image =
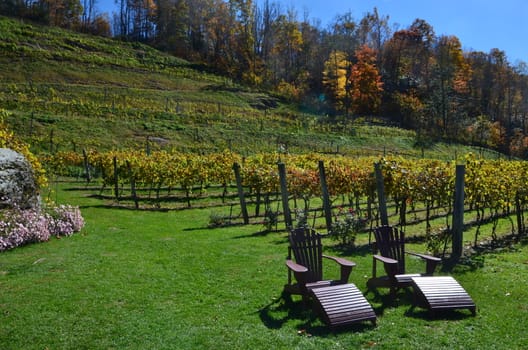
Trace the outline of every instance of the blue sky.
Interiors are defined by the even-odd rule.
[[[437,35],[456,35],[460,40],[464,49],[489,52],[493,47],[505,51],[510,63],[515,64],[519,59],[528,63],[528,0],[523,0],[270,0],[270,3],[277,2],[283,5],[283,11],[291,7],[296,9],[300,20],[307,12],[309,19],[319,19],[324,28],[336,15],[350,12],[355,20],[360,20],[366,12],[370,12],[376,7],[380,15],[389,15],[390,25],[397,25],[401,29],[410,26],[416,18],[423,19],[432,25]],[[98,5],[102,11],[110,12],[115,0],[99,0]],[[264,0],[255,0],[260,4]]]

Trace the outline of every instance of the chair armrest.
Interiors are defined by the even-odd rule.
[[[394,259],[386,257],[379,255],[373,255],[373,258],[382,262],[385,264],[393,265],[397,265],[398,263],[398,261]]]
[[[373,255],[373,278],[377,277],[376,276],[376,262],[377,260],[383,263],[383,266],[385,271],[387,275],[391,280],[395,278],[395,276],[398,272],[398,261],[394,259],[387,257],[379,255]]]
[[[347,283],[353,267],[357,265],[353,262],[346,259],[332,256],[322,255],[323,257],[334,261],[340,265],[340,278],[339,282],[343,284]]]
[[[308,268],[302,265],[298,264],[293,261],[288,259],[287,261],[286,259],[286,266],[288,267],[289,271],[293,271],[293,274],[297,282],[297,286],[294,288],[299,290],[294,294],[296,294],[300,293],[304,295],[308,292],[306,287],[306,283]],[[290,280],[289,283],[291,282]]]
[[[426,275],[433,275],[437,265],[442,259],[440,258],[424,254],[413,253],[411,252],[406,252],[407,254],[416,256],[421,258],[426,261]]]
[[[356,265],[356,263],[346,259],[332,256],[324,255],[322,255],[323,257],[334,261],[337,263],[342,266],[355,267]]]
[[[286,263],[287,267],[295,273],[303,273],[308,272],[308,269],[305,267],[299,264],[298,264],[291,260],[286,260]]]
[[[411,252],[406,252],[407,254],[417,256],[425,260],[435,261],[436,262],[440,262],[441,260],[441,258],[436,257],[424,254],[415,253]]]

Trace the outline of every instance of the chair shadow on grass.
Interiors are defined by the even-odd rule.
[[[408,307],[404,314],[407,317],[431,321],[444,320],[462,320],[472,315],[466,310],[457,309],[453,310],[442,310],[432,313],[428,310],[415,305],[413,302],[414,298],[413,292],[411,288],[403,288],[398,291],[397,298],[393,300],[390,293],[382,294],[375,290],[368,293],[375,295],[369,301],[373,306],[374,309],[377,316],[382,316],[387,309],[395,307]]]
[[[259,316],[264,325],[270,329],[279,329],[289,322],[298,321],[298,324],[295,326],[298,330],[299,335],[316,336],[324,337],[333,334],[345,332],[359,332],[370,329],[374,326],[369,322],[362,322],[340,327],[331,328],[319,320],[318,316],[313,310],[309,301],[307,302],[299,298],[299,300],[294,300],[291,295],[283,292],[281,296],[259,310]]]
[[[253,238],[260,237],[264,237],[270,235],[275,234],[278,236],[286,231],[282,230],[269,230],[266,229],[258,231],[248,234],[246,234],[233,237],[234,239]],[[287,235],[285,238],[284,236],[284,242],[288,241]]]
[[[428,310],[417,307],[411,305],[409,309],[405,312],[405,316],[410,318],[423,319],[429,321],[456,321],[465,319],[472,316],[468,310],[457,309],[445,310],[437,311],[433,314]]]
[[[337,253],[342,256],[361,256],[363,257],[372,255],[372,247],[368,244],[364,244],[351,246],[351,245],[336,244],[332,246],[330,245],[326,248]]]
[[[387,309],[406,306],[412,306],[413,297],[412,292],[408,288],[404,288],[399,290],[395,299],[393,299],[389,292],[385,293],[381,293],[376,289],[367,291],[366,296],[367,299],[372,306],[375,312],[378,317],[383,316],[383,315]]]
[[[306,303],[302,300],[294,301],[292,297],[286,293],[282,292],[281,296],[259,310],[259,315],[265,326],[271,329],[280,329],[286,322],[293,320],[301,320],[303,325],[307,327],[314,321],[316,320],[316,317]]]

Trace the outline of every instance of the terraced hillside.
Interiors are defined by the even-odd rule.
[[[123,42],[25,23],[16,20],[0,17],[0,108],[9,111],[4,117],[15,131],[31,144],[36,152],[61,150],[141,148],[163,148],[202,153],[230,149],[243,155],[286,148],[290,152],[336,152],[348,154],[380,154],[387,152],[416,156],[428,156],[446,158],[465,153],[470,149],[457,146],[437,145],[430,150],[416,149],[414,132],[364,122],[364,117],[349,122],[330,120],[325,116],[301,112],[299,108],[277,97],[238,84],[225,77],[208,71],[206,66],[194,64],[159,52],[146,45]]]

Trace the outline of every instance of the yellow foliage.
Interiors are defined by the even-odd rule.
[[[45,187],[47,184],[47,180],[46,176],[45,171],[37,157],[31,153],[29,149],[29,145],[20,140],[9,128],[4,121],[4,118],[8,116],[8,112],[4,110],[0,109],[0,148],[8,148],[20,153],[26,157],[26,158],[32,166],[36,182],[38,187],[41,188]]]
[[[323,83],[330,97],[335,101],[337,105],[343,103],[346,98],[347,91],[348,75],[351,63],[347,60],[344,52],[338,51],[333,51],[327,61],[325,62],[323,74]]]

